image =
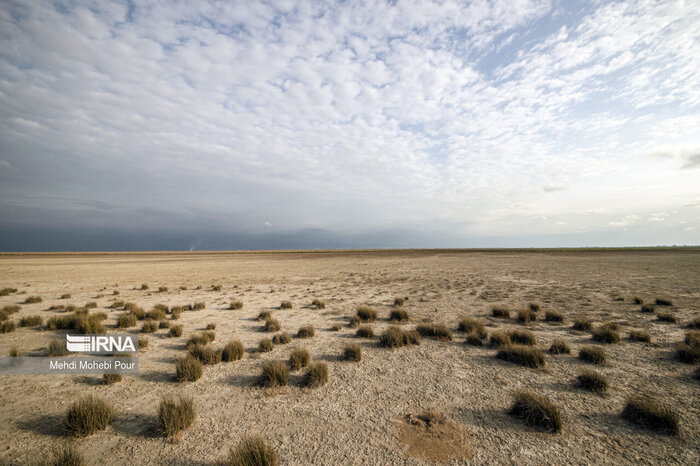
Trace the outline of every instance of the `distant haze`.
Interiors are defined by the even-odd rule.
[[[403,2],[175,2],[3,1],[0,5],[0,250],[110,250],[624,246],[700,244],[700,1],[515,1]]]

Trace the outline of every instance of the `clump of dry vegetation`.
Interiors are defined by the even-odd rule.
[[[458,325],[458,329],[463,332],[470,334],[474,334],[478,335],[481,339],[486,338],[487,334],[484,323],[477,319],[469,317],[463,317],[460,321]]]
[[[514,402],[508,412],[509,415],[516,417],[524,421],[527,425],[551,432],[556,433],[561,431],[562,427],[562,417],[559,408],[545,395],[523,390],[516,393]]]
[[[269,319],[272,317],[270,312],[268,311],[262,311],[258,314],[257,319],[257,320],[262,321]]]
[[[278,361],[267,361],[263,363],[262,369],[262,373],[260,381],[261,385],[267,387],[287,386],[288,382],[288,366],[282,362]]]
[[[405,301],[404,298],[400,297],[395,297],[394,300],[394,306],[397,307],[403,306]]]
[[[362,351],[360,345],[356,344],[347,344],[344,348],[343,355],[345,360],[360,362],[362,358]]]
[[[364,322],[372,322],[376,320],[378,315],[376,310],[370,307],[366,306],[359,306],[357,310],[356,314],[359,319]]]
[[[595,364],[604,364],[606,361],[606,357],[605,353],[603,349],[599,347],[589,345],[582,347],[579,351],[578,358],[583,361]]]
[[[121,381],[122,379],[122,375],[120,374],[103,374],[103,379],[102,383],[106,385],[109,385],[117,383]]]
[[[26,304],[31,304],[40,303],[43,301],[41,297],[39,296],[28,296],[24,301],[23,303]]]
[[[677,319],[673,314],[666,312],[662,313],[658,313],[657,316],[657,320],[661,322],[677,323]]]
[[[188,355],[179,359],[176,364],[176,379],[180,382],[185,382],[187,381],[192,382],[196,381],[201,377],[203,370],[201,362],[197,359],[190,355]]]
[[[292,340],[290,335],[286,332],[282,332],[273,336],[272,340],[274,344],[289,344]]]
[[[37,315],[33,315],[29,316],[26,316],[21,318],[19,322],[19,326],[22,327],[31,327],[38,326],[43,324],[43,319],[41,316]]]
[[[363,338],[373,338],[374,336],[374,332],[371,326],[369,325],[361,325],[356,332],[356,336]]]
[[[634,329],[630,331],[629,338],[632,341],[645,342],[649,342],[651,341],[651,337],[649,333],[647,331],[643,330]]]
[[[170,321],[166,320],[162,320],[160,321],[159,322],[159,329],[169,329],[170,327]]]
[[[258,351],[262,353],[265,352],[269,352],[273,350],[274,349],[274,345],[271,339],[267,338],[264,338],[259,341],[258,347]]]
[[[244,352],[244,347],[241,341],[237,340],[232,340],[228,343],[227,343],[221,351],[221,357],[222,361],[229,362],[242,359]]]
[[[700,329],[700,316],[699,316],[697,317],[696,317],[686,325],[687,328],[696,329]]]
[[[164,319],[166,314],[164,310],[158,307],[157,307],[147,312],[146,313],[146,318],[158,321]]]
[[[350,316],[349,319],[348,326],[351,328],[355,328],[359,326],[361,324],[362,320],[356,315],[352,316]]]
[[[465,340],[465,344],[466,344],[474,346],[482,346],[485,344],[484,343],[481,337],[478,333],[474,332],[468,334]]]
[[[491,333],[489,340],[489,345],[495,347],[505,347],[511,344],[510,336],[506,332],[500,331],[496,331]]]
[[[227,461],[227,464],[231,466],[278,466],[279,460],[276,451],[264,441],[263,437],[257,436],[248,436],[243,439],[235,448],[231,448]]]
[[[113,420],[113,411],[110,405],[104,399],[89,395],[80,399],[69,407],[66,415],[65,426],[67,432],[72,435],[78,437],[82,437],[90,435],[100,430],[104,430]]]
[[[379,341],[380,345],[387,348],[396,348],[416,344],[420,344],[420,334],[416,331],[411,331],[407,332],[396,326],[391,326],[380,336]]]
[[[496,307],[492,308],[492,315],[493,317],[502,318],[510,318],[510,311],[505,308]]]
[[[195,417],[195,411],[192,397],[180,397],[177,399],[167,396],[161,399],[158,415],[158,428],[161,433],[168,437],[173,437],[183,430],[189,427],[194,423]]]
[[[137,321],[136,317],[132,314],[120,314],[117,319],[117,328],[127,328],[132,327],[136,325]]]
[[[531,331],[517,330],[509,332],[509,338],[511,342],[522,345],[533,346],[537,344],[535,336]]]
[[[673,304],[671,300],[670,299],[662,298],[656,298],[655,300],[655,304],[658,306],[673,306]]]
[[[432,324],[421,324],[416,327],[416,331],[422,336],[432,338],[439,341],[452,341],[453,337],[451,330],[443,323],[434,323]]]
[[[700,359],[700,331],[695,330],[687,333],[683,342],[680,342],[675,345],[674,358],[679,361],[690,364],[697,363]]]
[[[568,344],[562,339],[558,338],[553,340],[551,345],[549,349],[550,354],[570,354],[571,350]]]
[[[289,301],[282,301],[280,305],[280,309],[292,309],[293,307],[292,303]]]
[[[540,350],[531,346],[517,345],[512,345],[500,349],[496,356],[499,359],[504,360],[532,368],[537,368],[545,365],[545,356]]]
[[[156,321],[152,320],[148,320],[143,323],[141,330],[142,333],[154,333],[158,328],[158,324]]]
[[[606,391],[608,387],[607,379],[601,374],[593,370],[585,369],[577,376],[577,386],[586,390],[598,393],[602,393]]]
[[[159,292],[163,293],[168,292],[168,287],[162,286],[161,285],[158,289]]]
[[[297,338],[312,338],[315,334],[315,330],[313,326],[311,325],[306,325],[301,327],[300,327],[297,333]]]
[[[211,331],[204,331],[204,332],[193,334],[190,338],[188,343],[188,347],[193,346],[198,344],[205,345],[215,340],[215,333]]]
[[[645,304],[641,306],[640,312],[645,313],[651,313],[655,312],[655,306],[652,304]]]
[[[330,331],[332,331],[336,332],[341,330],[342,328],[343,327],[339,324],[335,324],[330,327]]]
[[[318,299],[314,299],[310,305],[316,309],[323,309],[326,307],[325,302]]]
[[[616,343],[620,342],[620,337],[616,330],[609,325],[601,325],[594,331],[592,336],[593,340],[603,343]]]
[[[76,449],[74,445],[67,443],[53,451],[51,458],[48,461],[48,463],[36,463],[39,464],[44,464],[52,466],[84,466],[86,463],[82,454]]]
[[[639,305],[644,304],[644,300],[636,296],[634,297],[633,298],[633,303]]]
[[[86,309],[92,309],[97,308],[97,303],[93,301],[85,304],[84,307]]]
[[[53,357],[58,356],[64,356],[68,354],[65,340],[58,338],[53,338],[49,344],[48,349],[48,355]]]
[[[679,419],[676,413],[669,407],[647,396],[633,396],[627,399],[627,403],[621,414],[623,418],[635,424],[645,428],[657,431],[670,435],[679,435]]]
[[[297,370],[307,366],[311,358],[309,351],[305,348],[294,348],[290,354],[289,365],[292,370]]]
[[[403,309],[393,309],[390,313],[389,321],[397,321],[399,322],[404,321],[408,321],[409,317],[407,311]]]
[[[0,296],[7,296],[18,291],[17,290],[16,288],[7,287],[0,290]]]
[[[138,339],[138,347],[139,351],[148,347],[149,341],[147,337],[143,336],[139,336]]]
[[[8,353],[8,356],[11,357],[18,357],[23,356],[18,347],[14,346],[13,346]]]
[[[517,320],[522,323],[524,324],[528,324],[531,322],[536,320],[537,314],[533,311],[529,309],[522,309],[518,311]]]
[[[590,320],[585,318],[577,318],[574,322],[573,326],[571,327],[575,330],[582,331],[590,331],[592,327],[592,324]]]
[[[222,285],[218,284],[212,284],[211,287],[212,291],[218,292],[222,290]]]
[[[564,319],[562,314],[557,311],[553,311],[549,310],[551,311],[546,311],[544,320],[548,322],[563,322]]]
[[[243,306],[243,302],[240,300],[232,300],[230,304],[230,309],[233,310],[238,310],[242,309]]]
[[[4,321],[0,323],[0,334],[8,333],[12,332],[16,330],[16,326],[14,322],[12,321]]]
[[[532,310],[534,312],[539,312],[540,308],[540,305],[537,303],[532,302],[528,304],[528,309]]]
[[[279,321],[271,317],[270,317],[265,320],[265,324],[263,328],[265,332],[275,332],[280,330],[281,328]]]
[[[306,372],[304,376],[304,385],[310,388],[314,388],[319,387],[325,385],[328,381],[328,370],[326,362],[320,362],[316,361],[309,364]]]
[[[194,345],[189,348],[189,354],[198,360],[203,364],[208,365],[213,365],[217,364],[221,362],[222,354],[220,351],[216,350],[211,347],[207,345]]]

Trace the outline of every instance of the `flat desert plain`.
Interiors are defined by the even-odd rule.
[[[149,312],[157,303],[170,307],[204,302],[204,310],[185,310],[176,321],[167,313],[164,320],[183,325],[181,337],[169,337],[167,327],[145,335],[149,345],[139,351],[140,374],[124,376],[120,382],[105,386],[101,376],[0,375],[0,463],[21,464],[48,459],[52,451],[70,441],[89,464],[219,464],[226,461],[229,449],[247,435],[259,434],[276,450],[281,464],[700,464],[700,382],[692,376],[699,365],[674,359],[675,346],[691,331],[687,326],[700,315],[700,251],[693,249],[672,250],[580,251],[409,251],[389,252],[37,254],[0,256],[0,287],[19,290],[0,298],[0,306],[22,306],[5,320],[17,323],[16,331],[0,334],[0,352],[5,357],[13,347],[26,355],[46,355],[50,340],[67,332],[45,329],[45,324],[19,327],[22,316],[61,317],[68,312],[51,306],[97,304],[89,313],[106,312],[106,331],[141,333],[142,321],[124,331],[116,328],[117,317],[130,311],[111,307],[115,301],[131,302]],[[483,346],[465,344],[466,334],[457,328],[464,316],[482,320],[487,333],[531,330],[546,364],[535,369],[497,358],[498,350],[485,339]],[[176,359],[186,355],[188,338],[215,324],[215,349],[237,338],[246,350],[243,359],[204,366],[202,377],[193,383],[175,380]],[[304,387],[304,370],[291,370],[287,387],[260,387],[261,365],[266,361],[286,361],[296,347],[307,347],[313,360],[327,363],[328,383],[315,388]],[[115,419],[106,429],[74,440],[64,432],[65,413],[72,403],[90,393],[111,403]],[[677,413],[679,435],[646,429],[620,417],[628,397],[640,394],[653,396]],[[508,414],[516,391],[523,389],[544,395],[560,408],[562,427],[558,433],[546,432]],[[168,395],[193,397],[196,416],[194,423],[172,439],[158,432],[157,413],[161,397]],[[443,323],[453,331],[450,342],[422,336],[420,344],[391,349],[380,346],[378,337],[392,324],[408,331],[427,323]],[[259,341],[278,332],[266,333],[257,316],[268,310],[293,340],[268,352],[258,352]],[[360,337],[348,323],[360,305],[376,309],[372,338]],[[577,375],[590,368],[607,377],[608,389],[601,395],[576,386]],[[579,350],[587,344],[604,349],[607,363],[598,366],[578,359]],[[590,333],[605,323],[617,323],[618,343],[596,342]],[[540,305],[534,322],[518,323],[517,312],[531,303]],[[363,359],[357,363],[343,359],[344,346],[359,343]],[[673,302],[644,313],[635,298],[653,304],[657,298]],[[570,353],[550,354],[551,342],[558,338],[570,345]],[[411,320],[393,324],[388,317],[393,309],[404,309]],[[631,330],[647,330],[651,342],[629,340]],[[316,329],[312,338],[297,338],[298,328],[310,324]],[[590,319],[591,331],[573,330],[575,319]],[[493,307],[510,310],[510,318],[492,316]],[[563,321],[545,321],[547,311],[561,313]],[[442,419],[439,423],[423,422],[427,411]],[[40,303],[23,304],[28,296],[41,296]],[[662,313],[670,313],[676,322],[658,320]],[[325,302],[325,308],[310,306],[314,298]],[[243,303],[242,309],[229,309],[236,299]],[[281,301],[290,301],[292,309],[280,309]],[[396,297],[405,298],[403,306],[394,306]]]

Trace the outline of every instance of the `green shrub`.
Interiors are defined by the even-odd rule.
[[[376,310],[370,307],[365,306],[361,306],[357,308],[357,312],[356,314],[359,319],[364,322],[372,322],[376,320],[378,315]]]
[[[122,379],[122,375],[120,374],[103,374],[103,379],[102,383],[106,385],[109,385],[117,383],[121,381]]]
[[[509,337],[510,341],[516,344],[532,346],[536,345],[537,343],[536,339],[534,335],[531,331],[526,331],[516,330],[509,333]]]
[[[561,431],[562,427],[562,419],[560,411],[556,405],[546,396],[523,390],[516,393],[514,402],[508,412],[509,415],[519,418],[524,421],[527,425],[555,433]]]
[[[344,347],[344,351],[343,355],[345,360],[360,362],[362,358],[362,351],[360,345],[356,344],[348,344]]]
[[[544,320],[548,322],[563,322],[563,316],[560,312],[554,311],[546,311]]]
[[[492,313],[493,317],[502,318],[510,318],[510,312],[508,309],[495,307],[493,308],[492,309]]]
[[[172,437],[176,435],[181,431],[189,427],[194,423],[195,417],[195,411],[192,397],[180,397],[177,399],[166,396],[161,399],[158,415],[158,426],[161,433],[168,437]]]
[[[43,301],[41,297],[39,296],[29,296],[24,300],[24,304],[29,304],[40,303]]]
[[[38,326],[43,324],[43,319],[41,316],[37,315],[32,315],[30,316],[22,317],[19,322],[19,326],[22,327],[29,327]]]
[[[603,325],[594,331],[592,336],[593,340],[604,343],[616,343],[620,341],[619,334],[614,330],[608,326]]]
[[[394,321],[408,321],[409,319],[407,311],[403,309],[395,309],[390,312],[390,316],[389,320]]]
[[[228,458],[227,464],[231,466],[277,466],[279,462],[277,454],[274,448],[266,444],[262,437],[256,436],[247,436],[235,448],[231,448]]]
[[[531,322],[531,321],[535,321],[537,316],[535,312],[529,309],[522,309],[518,311],[517,320],[523,324],[527,324]]]
[[[231,340],[223,349],[221,353],[221,359],[226,362],[229,362],[242,359],[244,352],[244,348],[242,343],[238,340]]]
[[[490,346],[495,347],[505,347],[511,344],[510,336],[506,333],[501,331],[496,331],[491,333],[489,340]]]
[[[515,363],[528,367],[537,368],[545,365],[545,358],[543,353],[538,349],[530,346],[516,345],[501,348],[498,352],[496,356],[499,359]]]
[[[260,382],[262,386],[269,387],[287,386],[288,382],[288,366],[280,361],[267,361],[263,363],[261,380]]]
[[[621,414],[622,418],[642,427],[649,429],[654,430],[670,435],[679,435],[679,420],[677,414],[669,407],[649,397],[636,395],[628,398],[627,403]]]
[[[601,393],[606,391],[608,387],[607,379],[601,374],[592,370],[584,369],[577,377],[577,385],[581,388],[594,392]]]
[[[185,382],[187,381],[192,382],[196,381],[201,377],[203,370],[201,362],[197,359],[190,355],[188,355],[179,359],[176,364],[176,379],[180,382]]]
[[[673,315],[670,313],[659,313],[657,316],[657,320],[661,322],[664,322],[677,323],[677,318]]]
[[[394,306],[399,307],[404,305],[404,298],[398,297],[397,296],[394,300]]]
[[[269,318],[265,320],[264,331],[269,332],[275,332],[280,330],[281,326],[279,322],[275,319],[270,317],[271,318]]]
[[[574,321],[574,323],[572,327],[574,330],[583,331],[588,331],[592,328],[592,324],[590,320],[588,319],[583,318],[579,318]]]
[[[326,305],[324,304],[326,303],[318,299],[314,299],[311,304],[311,305],[317,309],[324,309]]]
[[[593,346],[583,346],[579,351],[578,358],[583,361],[595,364],[604,364],[606,361],[605,351],[601,348]]]
[[[651,304],[646,304],[641,306],[640,312],[645,313],[651,313],[655,312],[655,306]]]
[[[291,341],[291,336],[286,332],[282,332],[273,336],[272,340],[274,344],[289,344]]]
[[[274,349],[274,345],[272,341],[268,338],[264,338],[259,341],[258,347],[258,351],[262,353],[263,352],[269,352],[273,350]]]
[[[671,300],[669,299],[662,298],[658,298],[655,300],[655,304],[658,306],[673,306],[673,304]]]
[[[66,415],[65,427],[68,433],[77,437],[82,437],[90,435],[100,430],[104,430],[113,421],[113,411],[110,405],[102,399],[91,395],[88,395],[80,399],[69,408]]]
[[[311,325],[306,325],[301,327],[300,327],[297,334],[297,338],[311,338],[315,335],[315,331],[313,326]]]
[[[167,336],[170,338],[179,337],[182,335],[183,331],[183,326],[181,325],[175,325],[170,327],[169,331]]]
[[[154,333],[158,328],[158,323],[152,320],[148,320],[143,323],[141,331],[143,333]]]
[[[292,309],[293,307],[292,303],[289,301],[282,301],[280,305],[280,309]]]
[[[441,341],[452,341],[453,337],[451,330],[444,324],[440,323],[433,324],[421,324],[416,327],[416,331],[422,336],[426,337],[430,337],[436,340]]]
[[[368,325],[361,325],[356,332],[356,336],[363,338],[372,338],[374,337],[374,333],[372,327]]]
[[[556,338],[558,339],[554,339],[548,351],[552,354],[570,354],[571,350],[568,344],[562,339]]]
[[[647,331],[643,330],[636,330],[634,329],[630,331],[629,339],[632,341],[646,342],[650,342],[651,341],[651,337],[649,333]]]
[[[292,370],[297,370],[307,366],[309,362],[311,357],[309,351],[304,348],[296,348],[291,351],[290,357],[289,364]]]
[[[230,302],[230,309],[233,310],[238,310],[242,309],[243,305],[243,302],[240,300],[235,300]]]
[[[468,334],[473,333],[477,334],[481,339],[486,338],[487,334],[484,323],[477,319],[468,317],[463,317],[458,324],[458,328],[460,331],[468,333]]]
[[[308,365],[307,371],[304,376],[304,385],[310,388],[316,388],[325,385],[328,381],[328,370],[326,362],[313,362]]]

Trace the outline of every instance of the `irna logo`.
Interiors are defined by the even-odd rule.
[[[72,352],[105,354],[116,353],[136,353],[138,343],[134,335],[118,334],[120,335],[81,335],[77,336],[71,335],[66,335],[66,346],[68,351]]]

